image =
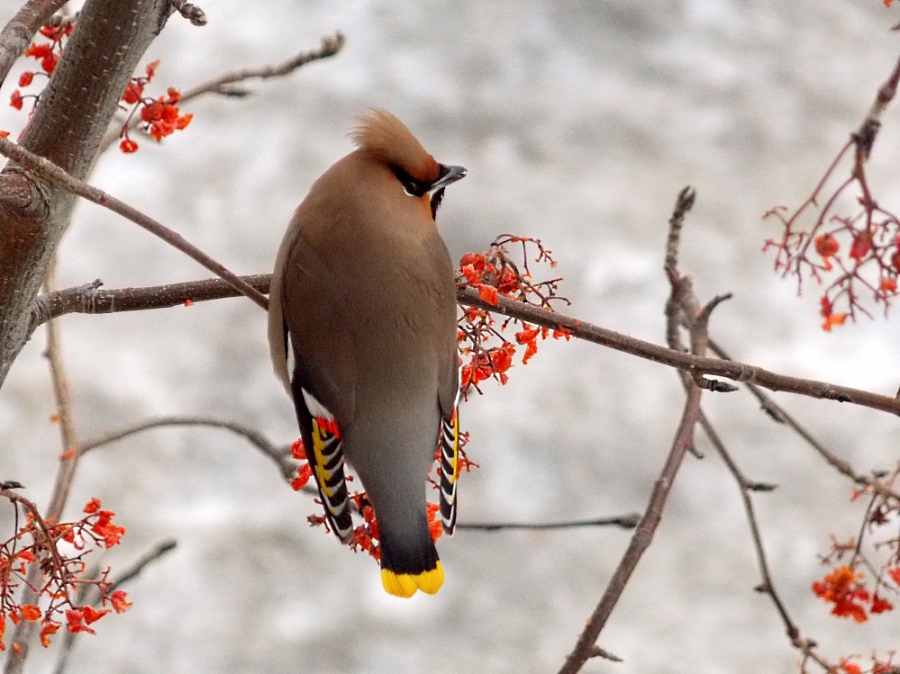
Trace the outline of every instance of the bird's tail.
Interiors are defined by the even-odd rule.
[[[444,582],[442,566],[426,523],[423,530],[418,531],[415,540],[406,541],[392,537],[389,532],[380,527],[381,559],[381,574],[383,587],[389,594],[409,599],[418,589],[428,594],[436,594]]]

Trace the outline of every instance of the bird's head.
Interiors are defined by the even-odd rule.
[[[411,197],[429,199],[433,218],[443,197],[444,187],[466,176],[466,168],[440,164],[424,148],[408,128],[394,114],[382,109],[372,109],[369,113],[359,118],[350,135],[357,147],[371,154],[391,169],[407,195]]]

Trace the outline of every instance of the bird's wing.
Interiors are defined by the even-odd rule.
[[[457,482],[460,470],[459,459],[459,408],[460,392],[459,355],[454,328],[452,344],[448,342],[439,371],[440,380],[439,401],[441,412],[441,425],[438,445],[439,463],[440,509],[443,527],[445,533],[452,534],[455,526],[457,506],[456,498],[457,490]]]
[[[450,418],[442,417],[439,446],[440,502],[440,509],[443,528],[446,533],[452,534],[455,526],[457,506],[456,499],[459,470],[459,432],[458,407],[454,407]]]
[[[278,298],[282,303],[283,328],[292,396],[307,455],[331,526],[341,541],[347,541],[352,533],[352,520],[344,469],[344,454],[342,446],[342,427],[352,421],[355,403],[355,362],[351,336],[346,329],[342,313],[348,299],[340,296],[339,286],[330,282],[332,274],[315,250],[299,235],[285,252],[284,263],[287,273],[282,276],[282,287]]]
[[[303,387],[301,377],[297,376],[296,371],[292,381],[292,390],[295,407],[304,442],[307,458],[311,465],[318,489],[330,526],[341,541],[348,542],[353,530],[353,525],[344,470],[344,457],[340,427],[333,414]]]

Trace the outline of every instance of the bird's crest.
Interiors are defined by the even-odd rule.
[[[401,169],[416,180],[427,181],[438,179],[440,170],[439,165],[407,127],[393,114],[384,109],[372,108],[369,113],[358,118],[357,123],[350,133],[350,137],[359,148],[373,153],[390,166]]]

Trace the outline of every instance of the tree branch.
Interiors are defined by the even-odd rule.
[[[265,79],[289,75],[295,70],[309,63],[336,55],[345,44],[345,37],[338,31],[322,37],[318,48],[302,52],[280,65],[269,65],[257,68],[249,68],[227,73],[202,84],[192,87],[181,92],[180,104],[182,104],[206,94],[213,93],[233,97],[242,97],[248,95],[249,91],[232,85],[251,79]],[[121,136],[121,129],[110,129],[106,134],[101,144],[101,153],[117,142]],[[138,127],[141,122],[140,116],[135,115],[128,122],[128,130],[130,131]]]
[[[643,554],[650,545],[660,522],[668,496],[686,452],[693,446],[694,429],[702,414],[700,404],[703,385],[695,381],[688,372],[681,372],[686,391],[686,399],[681,419],[666,461],[652,491],[644,514],[598,604],[589,618],[572,651],[558,674],[577,674],[588,659],[600,654],[596,642]],[[677,270],[677,251],[681,226],[684,216],[694,202],[693,190],[686,188],[679,195],[670,225],[670,234],[666,247],[665,270],[671,284],[671,293],[666,305],[667,333],[671,349],[681,348],[677,332],[678,312],[675,307],[688,306],[697,307],[698,303],[693,293],[689,279]],[[703,310],[706,318],[693,322],[690,331],[692,351],[699,356],[703,355],[707,346],[707,321],[712,309],[718,302],[715,297]],[[693,312],[698,317],[702,312]]]
[[[770,396],[757,385],[750,383],[746,383],[747,388],[760,403],[761,407],[772,419],[787,426],[793,430],[817,452],[824,458],[827,463],[857,484],[870,487],[872,491],[886,497],[891,498],[900,503],[900,493],[890,487],[888,482],[871,476],[856,472],[851,464],[830,450],[817,440],[813,435]],[[721,358],[727,360],[732,360],[730,355],[711,338],[709,348]]]
[[[233,421],[211,417],[195,416],[164,416],[144,420],[114,429],[96,437],[87,439],[80,444],[79,450],[82,455],[89,451],[150,429],[174,426],[206,426],[228,430],[245,438],[278,466],[280,472],[285,479],[290,480],[296,472],[296,464],[292,461],[289,448],[278,447],[262,434],[254,429]]]
[[[47,325],[47,349],[45,354],[48,359],[63,449],[50,502],[42,521],[59,521],[69,495],[79,456],[77,448],[78,442],[73,413],[69,386],[63,363],[57,323],[51,320]],[[12,639],[20,647],[11,654],[5,672],[12,673],[22,671],[36,628],[36,623],[24,620],[15,627]],[[28,577],[20,600],[22,604],[35,604],[40,600],[34,590],[43,571],[40,565],[34,564],[29,570]],[[47,272],[45,287],[51,291],[55,285],[55,258],[53,258]]]
[[[243,296],[226,282],[220,279],[210,279],[149,287],[108,290],[101,289],[102,282],[98,279],[91,283],[39,296],[34,303],[31,320],[31,331],[47,320],[71,313],[97,314],[165,308],[196,302]],[[267,293],[271,275],[262,274],[239,277],[258,291]]]
[[[501,297],[497,306],[484,302],[475,288],[464,286],[457,291],[457,299],[462,305],[479,307],[502,315],[552,329],[563,328],[574,337],[695,374],[720,376],[750,385],[754,384],[775,391],[783,391],[815,398],[836,400],[900,415],[900,399],[881,395],[853,388],[778,374],[756,366],[737,361],[698,356],[641,340],[559,313]],[[160,286],[99,291],[92,284],[64,290],[38,299],[33,309],[32,320],[33,327],[52,317],[73,313],[105,313],[177,306],[189,299],[193,302],[239,296],[237,291],[218,280],[205,280]],[[239,277],[262,293],[268,292],[269,274]]]
[[[28,332],[31,306],[38,292],[51,257],[68,223],[75,200],[74,196],[27,167],[29,162],[19,163],[26,154],[42,157],[56,165],[59,172],[81,180],[88,174],[101,140],[116,110],[119,99],[141,56],[164,25],[169,7],[167,0],[87,0],[76,25],[21,138],[19,159],[7,165],[0,175],[0,288],[0,385],[25,342]],[[4,139],[6,146],[16,146]]]
[[[827,672],[838,671],[815,651],[816,645],[815,641],[803,637],[798,626],[791,617],[784,602],[776,590],[770,571],[750,491],[760,491],[760,484],[747,479],[732,458],[715,430],[707,418],[701,414],[700,423],[705,433],[738,485],[748,523],[762,581],[755,589],[769,596],[781,619],[791,644],[803,653],[805,657],[815,660]]]
[[[264,309],[268,309],[268,302],[265,296],[214,259],[196,247],[179,234],[139,211],[99,189],[69,175],[64,170],[45,159],[27,151],[22,147],[0,136],[0,154],[8,157],[24,168],[52,185],[104,207],[130,220],[190,257],[210,271],[231,284],[234,288]]]
[[[654,486],[645,512],[633,535],[625,552],[598,604],[587,621],[584,629],[579,637],[573,650],[568,656],[559,674],[576,674],[589,658],[596,655],[595,644],[640,559],[650,544],[660,521],[664,507],[674,479],[685,453],[692,442],[693,428],[698,418],[701,389],[692,383],[684,408],[681,420],[665,464]]]
[[[2,86],[14,63],[31,42],[34,36],[41,26],[47,23],[51,16],[65,4],[68,0],[28,0],[0,32],[0,86]]]
[[[456,529],[485,531],[490,532],[509,529],[528,530],[547,530],[602,526],[616,526],[626,529],[635,529],[640,519],[640,515],[636,513],[630,513],[622,516],[567,521],[551,523],[456,523]]]
[[[299,68],[309,63],[331,57],[337,54],[345,44],[345,37],[339,30],[325,35],[321,38],[319,47],[302,52],[288,60],[276,65],[267,65],[255,68],[246,68],[227,73],[201,84],[183,91],[180,100],[184,102],[207,93],[214,93],[231,96],[243,96],[249,92],[230,86],[251,79],[265,79],[287,76]]]

